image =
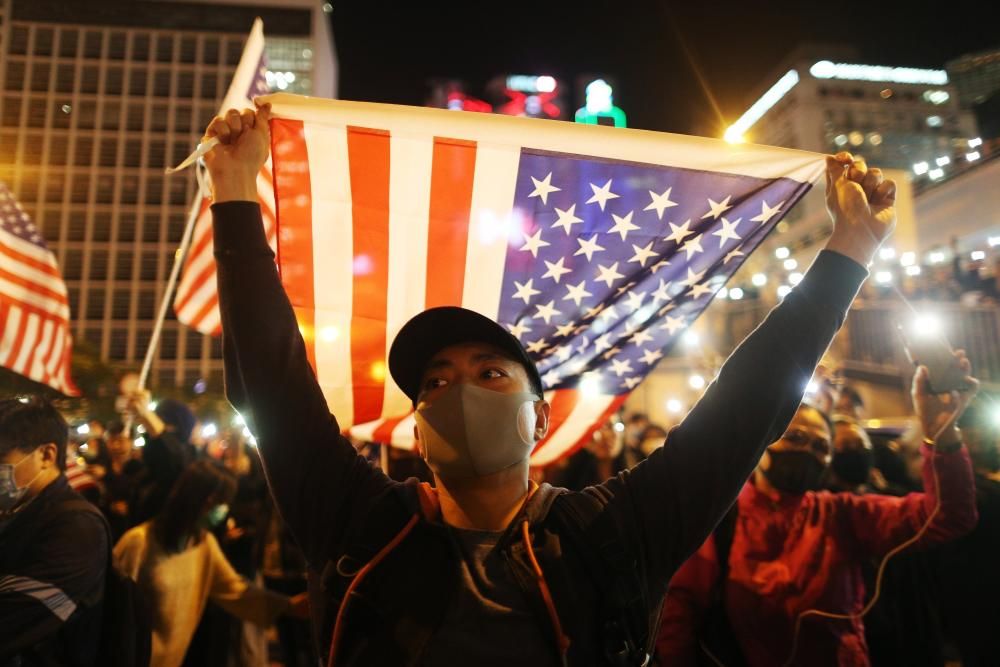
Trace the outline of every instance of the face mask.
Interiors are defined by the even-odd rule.
[[[779,451],[767,450],[770,458],[770,467],[762,472],[769,482],[780,491],[791,494],[801,494],[807,491],[820,488],[821,479],[826,467],[813,453],[806,451]]]
[[[207,514],[203,522],[210,528],[213,528],[219,525],[225,519],[229,512],[229,506],[226,504],[219,504],[212,508]]]
[[[851,485],[856,486],[867,482],[873,463],[873,454],[871,450],[862,448],[833,453],[831,468],[838,478]]]
[[[414,412],[427,464],[436,473],[444,477],[463,478],[488,475],[507,468],[525,459],[535,445],[536,414],[533,403],[540,399],[532,392],[506,394],[466,384],[454,384],[446,389],[430,404],[423,403]]]
[[[30,486],[42,473],[41,471],[23,487],[18,487],[15,482],[14,473],[15,468],[30,458],[34,452],[23,457],[16,464],[0,464],[0,512],[10,512],[21,503]]]

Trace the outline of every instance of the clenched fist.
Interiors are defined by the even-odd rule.
[[[270,104],[265,104],[256,110],[246,109],[242,111],[231,109],[212,120],[206,130],[203,142],[216,136],[220,143],[204,157],[212,181],[214,202],[218,203],[228,201],[257,201],[256,176],[268,156],[270,140],[269,132]]]
[[[882,241],[891,233],[896,221],[895,207],[896,185],[894,181],[885,179],[880,169],[868,169],[864,161],[853,157],[850,153],[843,152],[827,157],[826,180],[827,184],[826,199],[827,207],[834,223],[833,233],[826,248],[846,255],[865,267],[869,264]]]

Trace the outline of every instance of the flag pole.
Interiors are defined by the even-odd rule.
[[[207,189],[203,165],[198,164],[195,171],[198,187],[194,203],[191,208],[178,250],[175,254],[171,271],[166,288],[161,300],[156,322],[150,340],[139,377],[138,384],[139,391],[145,389],[155,354],[157,350],[165,320],[179,276],[181,267],[192,240],[194,228],[199,216]]]

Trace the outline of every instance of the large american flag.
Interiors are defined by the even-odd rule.
[[[459,304],[498,320],[518,337],[538,364],[552,409],[552,430],[531,456],[534,465],[548,464],[578,447],[625,399],[749,255],[823,172],[822,155],[675,135],[476,114],[313,99],[281,94],[269,97],[275,116],[271,123],[281,275],[306,341],[308,353],[331,410],[355,437],[413,447],[411,404],[386,373],[387,347],[405,320],[428,307]]]
[[[67,291],[53,254],[47,247],[41,234],[4,183],[0,181],[0,335],[0,366],[69,395],[79,395],[70,375],[71,339],[69,328],[70,312]]]
[[[174,301],[174,308],[178,320],[204,334],[217,335],[221,332],[221,319],[219,314],[213,239],[208,193],[200,194],[193,205],[199,208],[199,216],[195,224],[191,245],[184,262],[183,270]],[[235,73],[220,110],[253,108],[252,99],[269,91],[266,76],[267,71],[262,21],[258,18],[253,26]],[[266,163],[257,177],[258,194],[267,237],[273,249],[275,245],[275,228],[274,197],[270,164]]]

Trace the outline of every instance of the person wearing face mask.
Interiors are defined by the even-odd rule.
[[[801,400],[802,391],[866,275],[865,267],[894,223],[894,184],[846,153],[827,158],[828,201],[836,231],[804,278],[732,355],[697,405],[644,462],[578,494],[529,480],[529,455],[548,433],[550,410],[535,363],[515,337],[491,319],[460,307],[439,306],[416,315],[400,328],[388,351],[388,372],[415,408],[415,446],[433,473],[434,485],[393,481],[359,457],[330,411],[308,359],[307,350],[263,233],[254,177],[267,156],[270,108],[230,112],[212,122],[206,134],[221,142],[204,157],[213,182],[213,221],[227,394],[256,437],[273,497],[308,561],[314,628],[326,663],[341,665],[647,665],[661,602],[672,572],[701,544],[730,505],[768,444],[780,436]],[[369,344],[361,331],[381,315],[361,315],[351,341]]]
[[[912,398],[924,436],[924,492],[901,497],[820,491],[823,476],[831,461],[832,423],[816,406],[802,404],[782,437],[770,445],[724,522],[671,579],[656,651],[663,664],[695,665],[710,653],[727,665],[770,666],[788,664],[795,644],[794,665],[868,665],[869,659],[862,620],[804,619],[797,641],[793,639],[797,617],[811,608],[837,614],[858,614],[867,601],[862,572],[867,560],[879,558],[917,534],[941,503],[918,547],[942,543],[968,533],[977,523],[970,459],[955,424],[979,384],[967,376],[968,390],[941,395],[930,394],[926,367],[920,367],[914,376]],[[968,376],[970,364],[961,351],[955,355]]]
[[[940,554],[943,610],[949,632],[958,649],[964,666],[977,667],[997,664],[996,632],[1000,625],[1000,508],[1000,427],[997,420],[998,404],[984,396],[978,399],[962,418],[961,425],[975,470],[976,503],[980,519],[975,529],[964,537],[943,547]]]
[[[107,531],[98,513],[79,509],[86,501],[71,489],[64,474],[68,430],[65,421],[54,407],[40,398],[11,398],[0,400],[0,665],[23,667],[49,665],[90,666],[96,660],[101,627],[103,593],[109,549]]]
[[[829,490],[835,492],[849,492],[862,494],[868,492],[874,459],[872,443],[864,428],[851,417],[837,414],[833,418],[833,431],[832,454],[824,485]]]
[[[161,512],[153,519],[126,532],[114,547],[115,565],[127,576],[134,580],[148,601],[152,619],[152,648],[151,667],[176,667],[181,665],[207,602],[211,601],[235,616],[262,626],[270,625],[279,614],[285,613],[302,618],[308,616],[308,603],[304,594],[291,598],[257,587],[238,575],[225,557],[210,530],[225,521],[229,511],[228,506],[236,492],[236,480],[225,470],[211,461],[203,460],[190,465],[175,483]]]

